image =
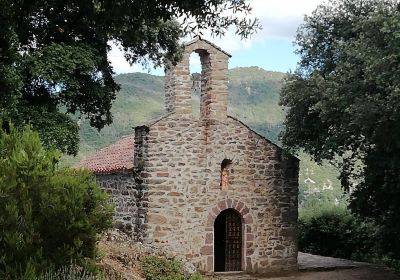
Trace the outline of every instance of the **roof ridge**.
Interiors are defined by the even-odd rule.
[[[133,127],[133,128],[147,126],[145,127],[149,127],[166,118],[176,113],[174,112],[169,112],[171,113],[167,113],[159,117],[154,118],[144,123]]]
[[[192,39],[192,40],[185,43],[183,44],[186,46],[188,46],[198,41],[202,41],[208,44],[225,54],[229,57],[232,57],[232,55],[221,48],[208,40],[201,38],[199,34]]]
[[[227,115],[227,117],[232,119],[238,122],[244,126],[252,132],[256,134],[258,136],[262,138],[272,145],[276,147],[281,150],[285,150],[282,147],[277,144],[273,142],[269,139],[256,131],[250,127],[242,121],[237,118],[230,115]],[[300,159],[297,156],[291,155],[292,156],[298,160]]]

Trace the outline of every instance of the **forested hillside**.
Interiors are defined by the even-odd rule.
[[[164,102],[163,77],[140,73],[121,74],[114,78],[122,86],[113,105],[112,111],[114,120],[112,124],[99,132],[94,128],[90,127],[86,120],[80,121],[80,152],[76,158],[65,157],[62,163],[68,165],[99,149],[112,143],[122,136],[133,133],[133,127],[143,123],[150,119],[160,116],[164,113]],[[229,114],[243,121],[255,130],[274,142],[279,143],[278,135],[282,128],[282,123],[285,113],[283,108],[278,105],[281,82],[285,74],[277,72],[270,72],[257,67],[247,67],[245,68],[236,68],[229,70]],[[305,197],[313,197],[333,202],[340,200],[341,192],[337,178],[337,171],[330,165],[319,166],[312,162],[308,156],[300,154],[301,161],[300,180],[300,205],[304,202]],[[194,110],[198,110],[198,92],[195,92],[193,99]]]

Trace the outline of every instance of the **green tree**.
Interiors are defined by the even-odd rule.
[[[54,150],[47,151],[42,147],[38,133],[26,128],[22,131],[10,127],[10,134],[0,130],[0,279],[30,279],[35,275],[47,270],[51,267],[58,268],[73,261],[79,264],[88,264],[89,260],[94,260],[96,252],[95,246],[99,234],[110,227],[112,222],[112,209],[107,203],[107,196],[97,185],[94,177],[85,171],[75,171],[67,169],[57,170],[56,166],[60,153]]]
[[[11,120],[17,125],[29,123],[40,133],[46,146],[56,146],[59,150],[76,155],[78,140],[78,127],[68,114],[78,113],[90,120],[90,124],[98,129],[112,122],[110,109],[119,87],[113,79],[113,70],[107,57],[111,42],[116,42],[124,51],[126,60],[132,63],[140,62],[144,64],[151,62],[155,65],[162,65],[166,60],[175,61],[179,58],[181,47],[178,41],[182,36],[206,29],[217,35],[224,34],[229,26],[235,26],[238,34],[244,38],[259,28],[258,21],[237,14],[247,14],[252,10],[245,0],[212,0],[192,1],[188,0],[170,1],[151,0],[147,1],[93,0],[75,0],[71,1],[57,0],[0,0],[0,118]],[[178,17],[182,19],[182,25],[175,21]],[[229,15],[225,11],[231,11],[234,15]]]
[[[281,94],[281,104],[288,108],[282,140],[285,146],[292,150],[303,150],[310,154],[317,160],[327,159],[336,162],[341,168],[341,184],[347,189],[352,189],[350,208],[361,216],[374,218],[377,223],[382,226],[382,247],[394,257],[400,258],[400,244],[397,239],[400,234],[400,40],[400,11],[398,2],[393,0],[335,0],[318,7],[299,29],[296,40],[300,62],[295,72],[290,74],[285,81]]]
[[[299,251],[326,256],[350,259],[361,261],[370,261],[376,251],[376,227],[371,221],[362,221],[351,214],[349,210],[342,206],[327,205],[322,202],[301,209],[299,213],[298,230]]]

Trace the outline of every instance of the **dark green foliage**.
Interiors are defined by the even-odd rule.
[[[59,170],[55,167],[61,154],[54,150],[47,151],[42,147],[38,134],[29,128],[20,131],[11,126],[9,134],[0,130],[0,279],[30,279],[35,275],[48,270],[50,266],[56,268],[68,264],[73,260],[82,265],[93,260],[96,252],[95,245],[99,234],[111,226],[113,209],[107,204],[107,197],[98,187],[93,176],[85,171],[74,171],[66,169]]]
[[[169,260],[161,257],[153,256],[144,256],[140,261],[143,272],[147,280],[199,280],[203,279],[200,275],[196,273],[192,275],[185,276],[182,268],[182,264],[176,260]]]
[[[35,131],[39,132],[41,141],[46,148],[56,148],[65,153],[72,154],[76,154],[78,149],[79,137],[79,126],[72,120],[70,116],[56,110],[50,110],[42,105],[32,105],[27,102],[21,102],[16,110],[8,111],[7,116],[3,115],[3,119],[12,119],[13,123],[23,125],[26,121],[25,117],[29,116],[29,122]]]
[[[301,59],[299,68],[285,80],[281,96],[281,103],[289,108],[285,123],[286,127],[282,140],[285,146],[293,150],[302,149],[318,160],[325,159],[336,161],[341,169],[341,184],[346,189],[356,187],[351,196],[351,209],[363,217],[372,218],[382,227],[383,245],[391,257],[400,259],[400,244],[397,240],[400,235],[400,134],[400,70],[400,13],[398,1],[386,0],[336,0],[318,8],[299,29],[297,37]]]
[[[386,240],[384,234],[384,227],[381,227],[371,220],[367,220],[357,217],[342,205],[337,206],[319,201],[308,201],[307,205],[300,209],[298,225],[298,238],[299,250],[308,253],[326,256],[344,258],[359,261],[385,265],[400,273],[400,261],[392,256],[390,251],[387,250]]]
[[[247,17],[239,17],[223,14],[228,9],[236,13],[247,13],[252,10],[245,0],[161,1],[126,1],[104,0],[100,1],[84,0],[65,1],[61,0],[36,0],[32,1],[12,0],[0,0],[0,111],[0,118],[13,121],[18,127],[30,123],[34,129],[39,130],[47,146],[55,146],[63,152],[76,155],[78,147],[77,126],[71,115],[77,113],[88,119],[92,127],[100,129],[112,122],[111,106],[119,87],[113,77],[114,72],[107,58],[111,40],[122,48],[128,61],[134,63],[161,65],[167,59],[174,62],[180,57],[181,47],[178,41],[182,36],[206,29],[217,35],[224,34],[229,26],[235,26],[238,34],[243,38],[259,29],[258,20]],[[177,16],[185,20],[182,25],[176,22]],[[70,132],[60,134],[58,130]]]
[[[324,206],[322,203],[313,207],[309,207],[304,210],[300,211],[300,216],[298,224],[299,240],[299,250],[305,252],[319,255],[335,257],[358,260],[364,260],[375,253],[377,249],[377,243],[376,226],[372,223],[363,222],[352,215],[348,210],[343,207],[329,206]]]

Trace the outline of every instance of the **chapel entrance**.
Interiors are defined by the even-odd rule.
[[[214,265],[215,271],[242,271],[242,222],[239,213],[232,209],[226,209],[219,214],[214,223]]]

